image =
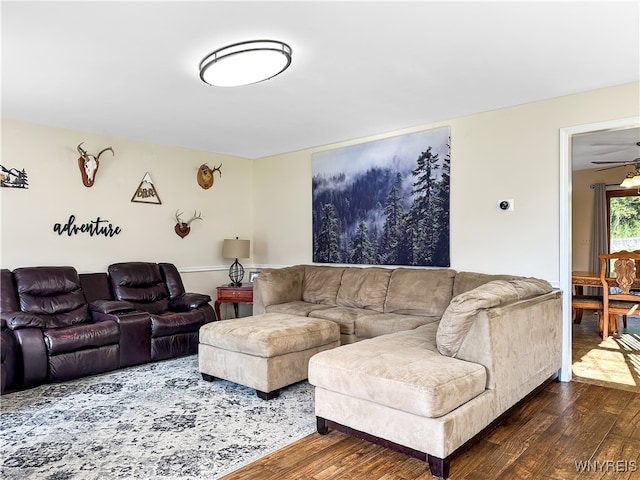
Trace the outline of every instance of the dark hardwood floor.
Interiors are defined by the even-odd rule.
[[[598,335],[595,315],[585,312],[582,324],[573,326],[573,373],[575,381],[568,383],[551,383],[532,399],[518,406],[494,429],[481,437],[471,448],[452,459],[449,478],[454,480],[525,479],[537,480],[608,479],[640,479],[640,317],[630,317],[626,329],[604,341]],[[313,434],[224,477],[223,480],[349,480],[420,480],[433,479],[425,462],[334,430],[327,435]]]
[[[449,478],[474,480],[495,479],[569,480],[574,479],[640,479],[640,395],[633,392],[579,382],[560,383],[554,382],[545,387],[537,396],[517,407],[496,428],[485,435],[470,449],[452,459]],[[425,462],[331,429],[326,437],[315,433],[224,477],[223,480],[338,480],[424,480],[433,478]]]

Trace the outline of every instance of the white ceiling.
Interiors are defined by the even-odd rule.
[[[617,130],[602,131],[572,136],[572,150],[573,170],[579,170],[610,167],[617,164],[596,164],[592,162],[619,162],[623,165],[628,162],[640,161],[640,148],[637,144],[640,140],[640,128],[629,128]]]
[[[249,158],[257,158],[412,127],[494,109],[640,80],[640,5],[638,1],[470,2],[359,2],[268,2],[150,2],[34,2],[2,1],[2,117]],[[213,50],[234,42],[261,38],[282,40],[293,47],[293,65],[283,74],[267,82],[238,88],[215,88],[200,82],[197,69],[200,60]]]

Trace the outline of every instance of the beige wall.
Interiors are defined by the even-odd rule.
[[[572,270],[589,270],[589,261],[593,220],[592,222],[594,196],[594,191],[590,186],[596,183],[602,183],[615,185],[619,184],[632,167],[620,167],[602,171],[594,169],[575,171],[572,176]],[[612,190],[621,189],[613,186],[607,189]]]
[[[2,121],[2,165],[27,170],[30,186],[27,190],[0,188],[1,235],[0,264],[4,268],[33,265],[72,264],[81,272],[102,271],[112,262],[132,260],[169,261],[181,268],[187,289],[213,294],[216,286],[227,281],[228,260],[221,258],[222,239],[236,236],[252,239],[252,257],[241,262],[250,268],[254,265],[284,265],[311,262],[311,156],[313,152],[446,125],[451,126],[451,264],[454,269],[535,275],[557,283],[559,275],[559,128],[639,115],[639,87],[636,83],[418,126],[411,129],[255,160],[250,160],[96,134],[42,126],[6,119]],[[60,236],[53,232],[53,224],[65,222],[72,213],[80,224],[100,217],[122,228],[122,233],[110,239],[85,235]],[[83,187],[78,169],[76,145],[82,141],[91,153],[112,145],[116,155],[104,154],[94,187]],[[146,171],[151,175],[163,205],[133,204],[130,199]],[[203,221],[194,221],[191,234],[182,240],[173,232],[175,210],[180,209],[188,216],[195,210],[202,212]],[[221,178],[207,191],[196,184],[197,167],[204,162],[211,166],[223,163]],[[515,198],[515,212],[499,212],[496,203],[501,198]]]
[[[11,269],[21,266],[44,265],[74,265],[79,272],[104,271],[110,263],[131,260],[172,262],[182,270],[185,285],[189,290],[212,294],[216,286],[228,280],[225,273],[230,262],[221,256],[223,238],[252,238],[252,164],[250,160],[90,133],[48,127],[4,119],[2,123],[2,166],[27,170],[29,189],[0,188],[1,214],[1,267]],[[99,216],[122,228],[122,233],[110,238],[80,234],[71,236],[54,233],[53,224],[66,222],[72,213],[79,223],[89,222]],[[94,187],[88,188],[83,185],[77,163],[76,147],[81,141],[90,153],[95,153],[108,146],[113,146],[115,157],[108,151],[101,157]],[[130,202],[146,171],[150,174],[161,200],[161,206]],[[222,163],[222,179],[217,176],[214,186],[205,191],[196,182],[197,169],[203,162],[212,167]],[[174,233],[175,213],[178,209],[183,212],[183,219],[188,220],[196,209],[204,220],[192,222],[190,234],[182,239]]]
[[[559,282],[559,128],[640,115],[639,83],[633,83],[454,119],[372,137],[255,160],[254,174],[254,258],[257,263],[278,265],[303,262],[309,263],[312,259],[311,216],[311,156],[314,152],[447,125],[451,126],[451,264],[454,269],[490,272],[503,272],[541,277],[553,282]],[[506,213],[497,210],[497,199],[510,198],[515,199],[515,211]]]

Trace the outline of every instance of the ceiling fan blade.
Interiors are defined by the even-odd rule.
[[[640,158],[637,159],[633,161],[611,166],[598,169],[595,171],[600,171],[627,166],[633,166],[637,169],[636,170],[640,169]],[[609,162],[591,162],[594,163],[611,163]],[[617,162],[612,162],[615,163]]]
[[[597,169],[595,171],[601,171],[617,168],[619,168],[627,165],[613,165],[615,166],[611,166]]]
[[[633,162],[623,161],[593,161],[590,163],[597,164],[617,164],[622,165],[629,164],[633,164]]]
[[[628,165],[634,165],[640,163],[640,157],[633,160],[627,161],[593,161],[590,163],[597,164],[619,164],[619,166]]]

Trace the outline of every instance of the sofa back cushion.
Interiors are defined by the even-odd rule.
[[[302,300],[302,288],[304,272],[304,268],[302,265],[290,266],[292,267],[262,269],[254,281],[254,291],[259,293],[263,306],[267,307],[271,305],[287,303]]]
[[[0,312],[15,312],[20,310],[15,282],[13,275],[9,269],[1,269],[0,286]]]
[[[18,268],[13,271],[21,311],[41,318],[44,326],[52,328],[75,325],[90,320],[89,308],[82,289],[77,271],[71,266],[44,266],[40,267],[28,267]]]
[[[106,272],[99,272],[97,273],[83,273],[79,274],[80,283],[82,287],[86,299],[89,304],[99,301],[109,301],[113,300],[113,294],[111,290],[111,287],[108,276]]]
[[[550,292],[552,288],[550,284],[544,280],[532,278],[521,278],[512,280],[495,280],[463,293],[453,298],[440,321],[436,336],[436,346],[441,354],[452,357],[456,357],[461,346],[475,319],[475,315],[482,309],[486,309],[529,298]]]
[[[460,294],[468,291],[494,280],[512,280],[522,278],[514,275],[492,274],[488,274],[472,272],[457,272],[454,280],[453,293],[453,298]]]
[[[159,263],[159,267],[160,267],[163,278],[167,286],[171,298],[177,297],[185,293],[184,285],[179,272],[174,264],[168,263]]]
[[[306,302],[335,306],[338,290],[340,286],[343,273],[345,269],[344,267],[321,266],[305,265],[304,270],[304,274],[302,296],[302,300]]]
[[[436,317],[440,318],[451,301],[455,271],[450,269],[420,269],[396,268],[391,275],[384,309],[384,313],[392,313]]]
[[[389,282],[392,270],[384,268],[374,267],[362,268],[351,267],[345,268],[341,279],[341,283],[337,293],[336,304],[340,306],[373,310],[379,312],[383,312]]]
[[[114,296],[118,300],[131,302],[137,309],[156,314],[169,310],[169,291],[164,279],[159,265],[155,263],[143,262],[126,262],[109,265],[108,270]]]

